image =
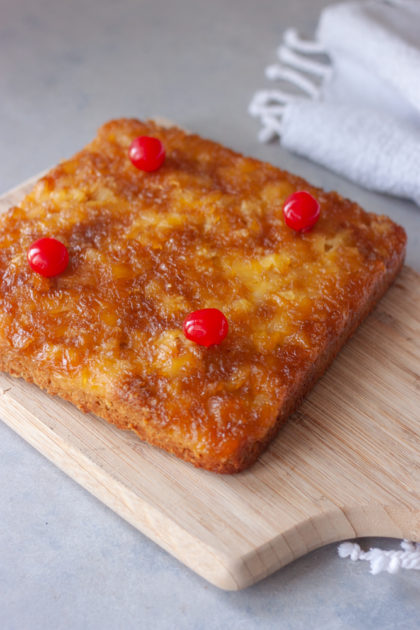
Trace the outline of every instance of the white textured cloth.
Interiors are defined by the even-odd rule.
[[[279,63],[266,68],[266,77],[279,83],[279,88],[257,91],[248,110],[262,122],[260,140],[267,141],[278,135],[283,146],[325,166],[370,189],[411,199],[420,205],[420,0],[367,0],[359,2],[347,2],[330,6],[321,13],[315,42],[302,40],[293,29],[288,30],[278,51]]]

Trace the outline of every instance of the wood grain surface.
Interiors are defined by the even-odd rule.
[[[200,470],[142,442],[133,434],[119,430],[92,415],[84,414],[70,404],[48,395],[34,386],[0,373],[0,411],[2,419],[20,435],[64,471],[121,516],[207,580],[224,589],[241,589],[261,579],[287,563],[313,549],[334,541],[361,536],[387,536],[420,540],[420,275],[405,267],[388,293],[346,346],[297,412],[291,417],[269,449],[251,469],[234,476],[220,476]],[[0,198],[0,212],[19,202],[34,183],[35,177]]]

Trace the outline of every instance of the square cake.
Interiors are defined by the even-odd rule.
[[[371,214],[333,192],[326,193],[298,177],[179,129],[123,118],[105,124],[88,147],[48,172],[22,202],[0,217],[0,368],[111,422],[123,429],[131,429],[146,441],[210,471],[233,474],[250,466],[276,435],[279,428],[331,362],[337,352],[390,285],[403,262],[406,238],[404,230],[386,217]],[[225,337],[206,346],[186,334],[186,318],[203,309],[218,309],[226,322]],[[50,276],[38,272],[27,257],[33,243],[46,238],[58,239],[69,256],[64,269]],[[298,191],[304,191],[319,204],[319,219],[309,231],[289,227],[284,216],[284,202]],[[134,139],[145,136],[159,139],[166,153],[163,163],[152,172],[135,167],[128,153]]]

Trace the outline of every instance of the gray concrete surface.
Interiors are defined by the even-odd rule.
[[[253,90],[264,85],[263,67],[273,59],[283,29],[291,24],[310,34],[325,0],[224,0],[137,0],[73,0],[0,0],[0,191],[4,191],[79,149],[105,120],[123,115],[145,117],[162,114],[186,127],[227,144],[240,151],[281,165],[328,189],[336,189],[373,211],[385,212],[404,225],[409,233],[408,262],[420,272],[420,209],[407,202],[372,194],[317,166],[281,150],[278,145],[258,145],[256,138],[258,124],[245,111]],[[99,503],[0,422],[0,626],[3,630],[120,629],[292,629],[417,629],[420,625],[420,572],[371,576],[365,563],[353,563],[337,558],[335,544],[312,553],[244,592],[227,593],[210,586]],[[365,543],[397,547],[397,541],[374,540]]]

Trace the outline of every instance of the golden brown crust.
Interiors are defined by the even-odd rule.
[[[252,465],[275,437],[286,420],[300,405],[305,396],[324,373],[342,347],[367,316],[395,279],[403,263],[403,258],[395,258],[385,274],[381,277],[372,294],[366,297],[365,302],[343,329],[340,335],[330,341],[324,353],[320,354],[316,362],[300,384],[291,390],[273,426],[263,440],[255,441],[250,440],[227,461],[209,457],[205,460],[196,453],[180,444],[176,444],[152,429],[147,430],[147,426],[138,427],[138,416],[134,415],[130,409],[124,410],[119,406],[107,405],[102,399],[89,396],[77,391],[70,392],[66,389],[52,386],[50,380],[41,372],[28,370],[23,361],[10,360],[4,355],[0,357],[0,370],[34,383],[51,394],[56,395],[73,403],[83,411],[92,412],[124,430],[133,430],[140,438],[177,456],[195,465],[216,473],[231,474],[244,470]]]
[[[325,193],[294,176],[174,128],[169,130],[132,120],[120,120],[103,125],[96,139],[84,150],[47,174],[18,208],[11,209],[0,221],[0,368],[25,379],[125,429],[132,429],[143,439],[201,467],[221,473],[239,472],[253,463],[332,360],[336,353],[391,283],[404,259],[405,232],[385,217],[372,216],[335,193]],[[230,333],[222,344],[206,350],[183,338],[182,322],[188,311],[214,305],[228,314]],[[71,265],[62,276],[48,280],[35,275],[28,268],[24,256],[31,241],[45,234],[60,238],[70,249]],[[283,224],[280,206],[289,193],[303,188],[316,195],[321,204],[321,219],[312,232],[298,236]],[[165,166],[150,176],[135,171],[127,157],[127,147],[135,136],[144,134],[160,136],[167,149]]]

